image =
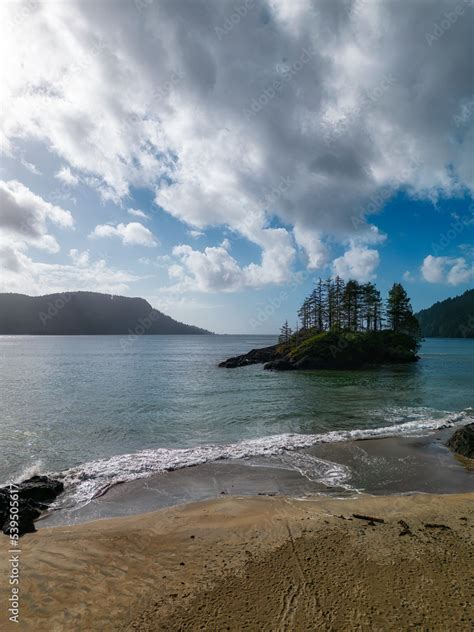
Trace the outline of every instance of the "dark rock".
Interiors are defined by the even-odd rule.
[[[263,368],[266,370],[291,370],[296,368],[293,363],[286,358],[280,358],[282,359],[277,359],[266,363]]]
[[[0,527],[5,535],[14,535],[18,529],[18,536],[36,531],[34,522],[48,506],[64,489],[63,482],[44,476],[35,476],[11,488],[7,487],[0,488]],[[12,511],[18,509],[17,513]]]
[[[258,349],[253,349],[249,352],[236,357],[232,357],[220,363],[218,366],[225,368],[235,368],[261,363],[265,363],[278,358],[281,357],[280,345],[273,345],[269,347]]]
[[[34,500],[34,501],[47,503],[51,502],[64,490],[64,486],[62,482],[45,476],[34,476],[29,479],[19,484],[19,497],[23,499]]]
[[[462,456],[472,459],[474,459],[474,423],[471,423],[456,430],[446,444],[452,451]]]
[[[2,530],[4,534],[9,536],[18,533],[18,537],[20,537],[26,533],[31,533],[36,531],[34,520],[40,516],[41,511],[27,502],[20,501],[18,509],[18,520],[13,521],[7,516],[3,524]]]

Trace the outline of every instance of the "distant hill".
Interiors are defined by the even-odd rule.
[[[416,316],[420,324],[422,337],[431,337],[466,338],[474,338],[474,288],[459,296],[435,303],[432,307],[420,311]]]
[[[181,323],[155,309],[143,298],[131,298],[91,292],[67,292],[34,297],[20,294],[8,293],[0,294],[0,334],[26,335],[116,335],[169,334],[208,334],[212,333],[201,328]]]

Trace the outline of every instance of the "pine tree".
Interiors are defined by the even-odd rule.
[[[343,325],[343,299],[345,287],[344,281],[337,275],[334,281],[334,325],[337,330],[341,329]]]
[[[361,291],[359,283],[354,280],[349,280],[345,286],[342,299],[342,319],[343,327],[349,331],[358,331],[360,327],[360,297]]]
[[[383,326],[383,301],[380,292],[377,288],[375,291],[375,298],[373,308],[374,327],[373,330],[376,331],[380,331]]]
[[[288,324],[288,323],[287,319],[280,330],[279,341],[281,343],[286,343],[290,341],[292,335],[292,331]]]
[[[324,302],[324,289],[322,279],[320,278],[316,287],[317,305],[317,328],[320,332],[324,330],[324,315],[325,311]]]
[[[301,324],[301,329],[305,331],[309,330],[310,324],[310,317],[311,313],[310,306],[310,302],[307,297],[303,303],[303,304],[298,312],[298,316],[300,320]]]
[[[387,303],[387,315],[389,328],[392,330],[419,336],[419,327],[418,322],[413,313],[409,297],[401,284],[395,283],[389,292]]]
[[[335,294],[335,288],[334,283],[330,277],[325,282],[325,290],[326,306],[325,313],[327,325],[327,328],[330,332],[333,328],[335,323],[336,314],[335,309],[336,305]]]
[[[361,314],[362,326],[368,331],[376,331],[378,327],[378,301],[380,301],[380,294],[376,287],[373,283],[369,282],[361,286]]]

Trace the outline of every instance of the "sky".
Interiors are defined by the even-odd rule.
[[[0,291],[36,295],[83,289],[145,298],[158,309],[182,321],[222,333],[275,333],[285,319],[295,322],[297,309],[317,278],[336,275],[376,283],[384,295],[395,281],[404,283],[416,310],[473,287],[474,201],[473,134],[474,108],[474,0],[319,0],[150,0],[25,2],[0,3]]]

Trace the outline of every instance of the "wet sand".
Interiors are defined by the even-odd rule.
[[[282,497],[224,497],[214,500],[177,506],[138,516],[110,519],[69,527],[45,528],[21,539],[21,624],[10,624],[5,620],[7,583],[0,582],[1,601],[0,628],[30,631],[201,630],[298,630],[428,630],[438,632],[471,630],[472,614],[471,605],[473,555],[472,538],[474,494],[422,495],[338,499],[299,500]],[[1,538],[0,577],[7,577],[8,538]],[[354,512],[384,519],[383,523],[354,518]]]
[[[457,458],[444,445],[452,430],[448,430],[421,437],[399,437],[321,444],[305,450],[298,450],[271,457],[218,461],[155,475],[111,487],[107,493],[84,506],[74,506],[66,510],[54,512],[37,523],[37,528],[68,524],[78,524],[98,519],[139,514],[183,503],[210,499],[226,495],[250,496],[267,495],[298,497],[317,497],[324,494],[339,497],[355,496],[360,492],[375,495],[401,494],[418,492],[442,494],[451,493],[474,492],[474,479],[471,462]],[[336,480],[323,483],[319,480],[319,463],[312,458],[335,464],[347,469],[348,477],[342,484]]]

